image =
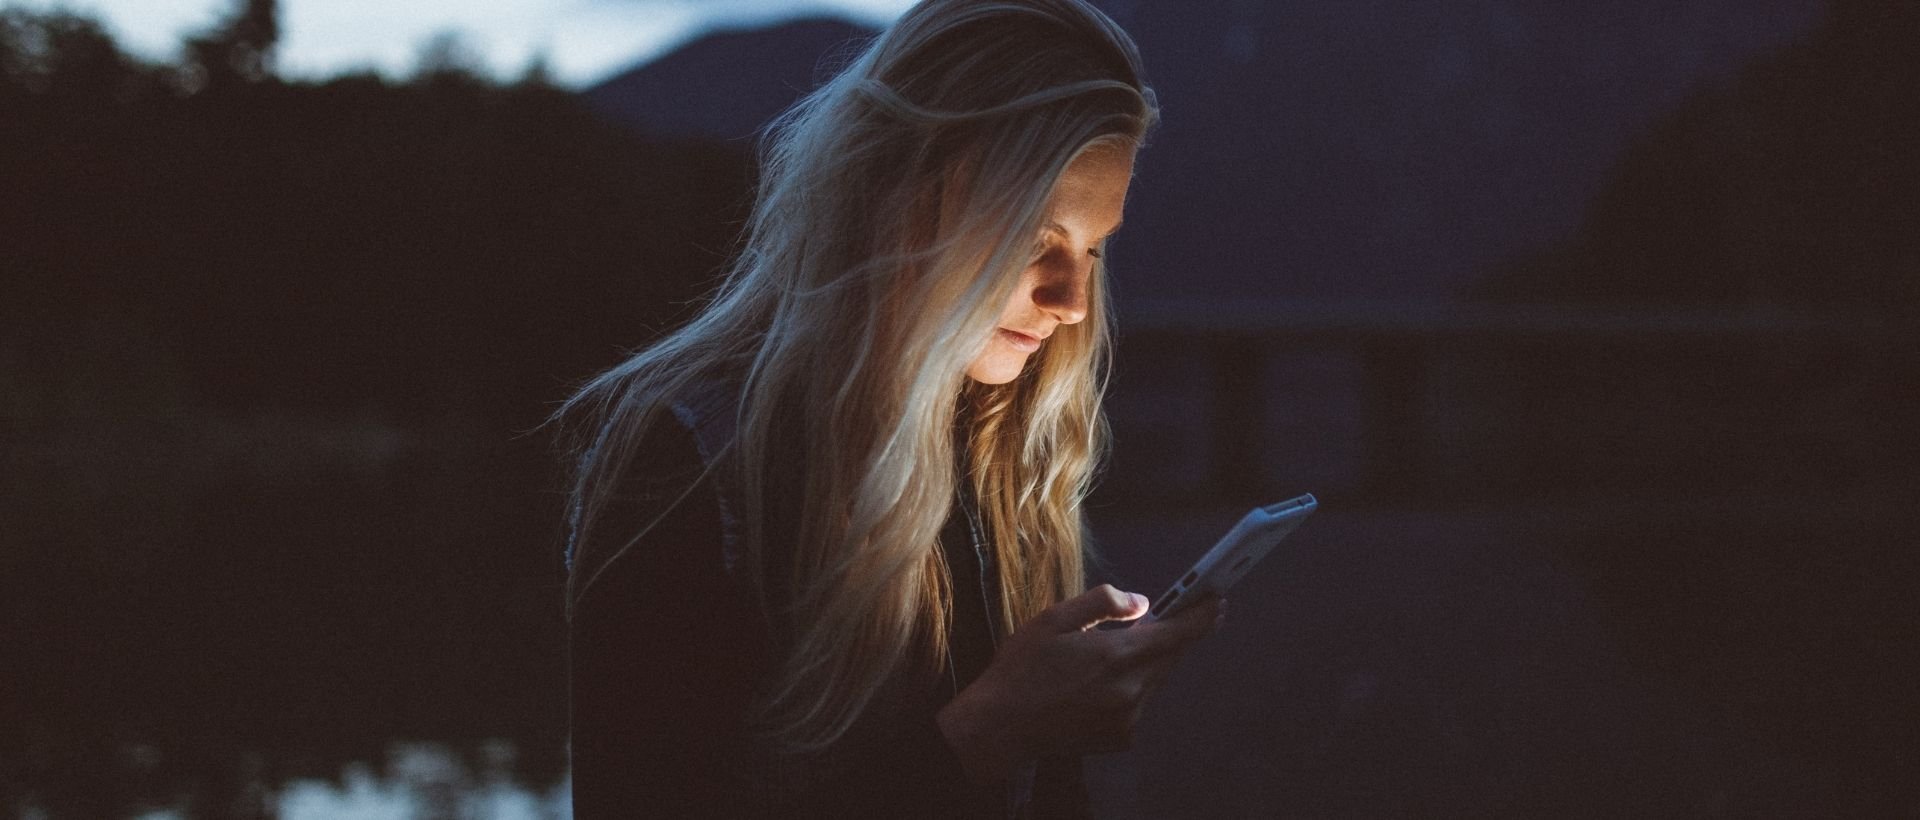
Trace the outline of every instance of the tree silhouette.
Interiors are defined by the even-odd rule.
[[[236,6],[226,20],[207,33],[188,39],[186,49],[190,64],[202,71],[210,88],[223,89],[231,85],[264,82],[274,77],[274,51],[280,35],[276,0],[236,0]]]
[[[645,141],[601,121],[570,94],[537,80],[500,85],[468,72],[427,72],[402,84],[358,74],[317,82],[282,82],[271,74],[277,29],[272,2],[244,2],[213,32],[193,38],[178,65],[147,65],[124,54],[94,20],[71,14],[0,10],[0,306],[0,643],[7,647],[0,726],[0,806],[30,787],[57,817],[126,814],[129,748],[160,755],[151,777],[220,778],[253,750],[270,761],[269,776],[333,773],[344,759],[373,759],[392,737],[516,737],[537,777],[558,770],[564,722],[555,475],[542,438],[528,435],[567,388],[683,317],[726,255],[746,197],[748,159],[737,146]]]

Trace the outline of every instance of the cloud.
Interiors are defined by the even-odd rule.
[[[411,72],[426,41],[451,31],[483,57],[487,68],[502,77],[516,75],[538,56],[544,56],[555,79],[565,85],[584,86],[641,61],[651,59],[712,28],[764,25],[810,14],[835,13],[873,25],[883,25],[912,4],[909,0],[489,0],[281,0],[283,38],[279,52],[280,70],[292,77],[323,77],[354,69],[372,69],[398,76]],[[44,10],[58,5],[99,16],[129,50],[155,60],[175,58],[183,35],[210,27],[233,6],[230,0],[23,0],[13,5]]]
[[[893,19],[912,5],[915,0],[587,0],[594,5],[638,7],[660,9],[682,9],[697,12],[705,22],[750,21],[765,21],[785,19],[813,14],[837,14],[875,25],[883,24]]]

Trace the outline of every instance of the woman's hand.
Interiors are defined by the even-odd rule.
[[[1101,630],[1093,628],[1106,621],[1136,620],[1147,613],[1148,599],[1103,585],[1043,611],[1001,646],[990,666],[936,716],[942,732],[973,778],[986,783],[1005,777],[1018,763],[1047,754],[1119,751],[1131,746],[1134,725],[1146,700],[1189,645],[1215,628],[1223,609],[1220,601],[1201,602],[1164,621],[1141,623],[1127,629]]]

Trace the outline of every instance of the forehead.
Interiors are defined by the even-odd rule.
[[[1132,175],[1135,150],[1129,145],[1097,144],[1087,149],[1064,170],[1051,195],[1048,204],[1049,218],[1070,232],[1095,237],[1104,236],[1120,224]]]

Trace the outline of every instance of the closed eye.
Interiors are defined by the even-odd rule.
[[[1044,232],[1056,234],[1064,239],[1070,237],[1070,232],[1058,222],[1051,222],[1044,227]],[[1104,259],[1104,249],[1100,246],[1087,248],[1088,255],[1095,259]],[[1107,234],[1099,240],[1103,244],[1119,231],[1121,225],[1117,224]],[[1036,251],[1036,258],[1040,252]]]

